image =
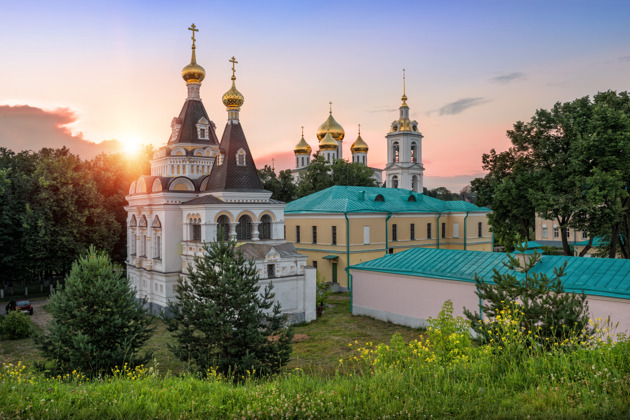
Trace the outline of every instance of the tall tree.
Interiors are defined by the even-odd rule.
[[[263,184],[263,188],[272,192],[271,198],[274,199],[285,202],[293,201],[296,197],[297,188],[293,181],[291,170],[282,170],[277,177],[274,169],[270,165],[265,165],[263,169],[258,170],[258,174]]]
[[[230,374],[237,378],[248,374],[262,376],[276,373],[288,362],[291,351],[292,328],[284,328],[285,316],[281,315],[279,302],[273,303],[272,283],[261,291],[256,267],[251,260],[247,260],[237,248],[235,241],[224,241],[221,237],[219,241],[204,245],[204,256],[195,258],[195,267],[190,269],[187,278],[180,278],[177,291],[177,300],[169,302],[169,313],[163,317],[169,331],[173,333],[177,343],[169,347],[177,357],[186,362],[192,362],[202,374],[207,374],[211,368],[225,375]]]

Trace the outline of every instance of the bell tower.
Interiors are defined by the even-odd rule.
[[[390,130],[386,136],[388,152],[388,162],[385,169],[386,173],[386,186],[389,188],[400,188],[409,189],[415,192],[423,193],[423,176],[424,168],[422,164],[422,142],[423,136],[419,131],[417,121],[410,121],[409,116],[409,107],[406,102],[407,98],[405,90],[405,71],[403,68],[403,90],[402,103],[399,109],[399,119],[392,122]]]

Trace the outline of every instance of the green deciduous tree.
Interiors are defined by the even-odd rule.
[[[36,337],[36,342],[43,355],[53,365],[45,368],[54,373],[66,373],[77,370],[91,377],[110,374],[115,366],[122,368],[125,363],[132,368],[149,360],[150,354],[139,355],[139,350],[150,336],[153,330],[151,326],[152,318],[144,307],[145,302],[136,300],[134,291],[125,277],[122,268],[114,266],[106,253],[96,251],[94,247],[90,247],[89,251],[74,262],[63,287],[58,288],[51,296],[47,307],[52,317],[45,334]]]
[[[290,170],[282,170],[277,177],[273,168],[267,165],[262,169],[258,170],[259,176],[263,184],[263,188],[272,192],[271,198],[274,199],[285,202],[293,201],[296,197],[297,188],[295,184]]]
[[[566,261],[563,266],[554,268],[554,276],[550,279],[546,274],[531,271],[541,257],[539,253],[523,254],[526,250],[525,246],[517,246],[517,252],[527,256],[524,262],[520,261],[518,255],[507,253],[508,261],[503,263],[509,271],[502,273],[494,268],[491,282],[475,275],[476,293],[481,302],[481,309],[485,318],[492,320],[505,311],[510,311],[517,305],[522,314],[520,321],[522,330],[531,332],[538,336],[535,340],[544,345],[552,341],[561,341],[565,338],[588,332],[588,306],[586,295],[565,291],[561,280],[565,273]],[[488,335],[489,327],[481,321],[480,314],[464,308],[464,313],[471,322],[472,327],[483,342],[493,338]]]
[[[220,241],[204,245],[204,256],[195,258],[195,265],[186,277],[179,278],[177,300],[169,302],[169,313],[165,313],[164,320],[169,331],[173,332],[177,343],[169,347],[179,359],[193,364],[203,375],[214,369],[220,373],[238,378],[247,374],[256,376],[274,374],[288,362],[291,351],[292,328],[284,328],[285,318],[280,312],[280,304],[273,302],[272,284],[267,285],[261,293],[257,271],[252,261],[246,260],[233,241]]]

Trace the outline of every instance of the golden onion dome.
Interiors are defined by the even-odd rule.
[[[317,130],[316,136],[320,142],[326,135],[329,132],[333,139],[338,141],[342,141],[345,136],[345,132],[342,126],[336,121],[332,115],[332,112],[330,112],[329,116],[325,122],[321,124]]]
[[[193,53],[193,59],[190,64],[189,64],[182,69],[182,77],[186,82],[187,84],[192,83],[201,83],[205,77],[206,72],[204,68],[196,63],[194,56],[194,51]]]
[[[367,153],[369,149],[368,145],[364,141],[361,137],[359,132],[358,137],[352,145],[351,148],[351,152],[354,153]]]
[[[337,142],[335,140],[332,136],[330,132],[327,132],[320,142],[319,145],[320,150],[336,150],[338,146]]]
[[[223,103],[228,109],[232,109],[239,108],[243,105],[244,101],[244,96],[236,89],[235,82],[235,76],[232,76],[232,87],[223,95],[222,99]]]
[[[303,127],[302,130],[302,136],[300,140],[293,150],[296,155],[300,154],[306,154],[310,155],[312,153],[312,149],[310,145],[305,141],[303,133]]]

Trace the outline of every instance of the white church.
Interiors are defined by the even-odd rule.
[[[260,277],[261,291],[268,283],[273,281],[275,297],[292,323],[315,320],[316,269],[307,266],[307,257],[296,252],[293,244],[284,240],[284,203],[270,199],[272,193],[263,189],[239,117],[244,98],[235,85],[235,61],[232,57],[232,86],[223,96],[223,102],[227,109],[227,121],[221,140],[217,138],[215,125],[209,117],[201,100],[200,89],[206,71],[196,62],[195,47],[195,25],[192,25],[192,56],[190,64],[183,68],[182,75],[187,87],[187,97],[179,115],[172,120],[170,137],[167,144],[158,149],[151,162],[151,174],[142,176],[130,186],[126,201],[128,240],[127,272],[129,280],[136,289],[138,298],[146,297],[152,311],[157,312],[166,309],[168,302],[175,299],[178,278],[194,268],[193,257],[202,255],[204,242],[217,241],[219,231],[226,238],[235,239],[246,257],[254,260]]]
[[[389,132],[386,136],[388,155],[387,164],[385,168],[385,181],[382,176],[383,169],[369,167],[374,173],[373,177],[379,184],[384,183],[387,188],[401,188],[423,193],[423,187],[422,142],[423,136],[419,130],[417,121],[410,120],[405,89],[405,77],[403,72],[403,87],[402,104],[399,108],[399,118],[392,122]],[[332,115],[332,102],[328,118],[318,128],[316,133],[319,149],[318,153],[323,156],[327,163],[331,164],[337,159],[342,159],[342,143],[345,137],[345,131]],[[313,151],[311,147],[305,139],[302,131],[302,137],[294,148],[296,166],[291,172],[295,180],[310,164]],[[368,156],[369,146],[361,137],[359,124],[358,136],[350,147],[352,163],[358,163],[368,166]]]

